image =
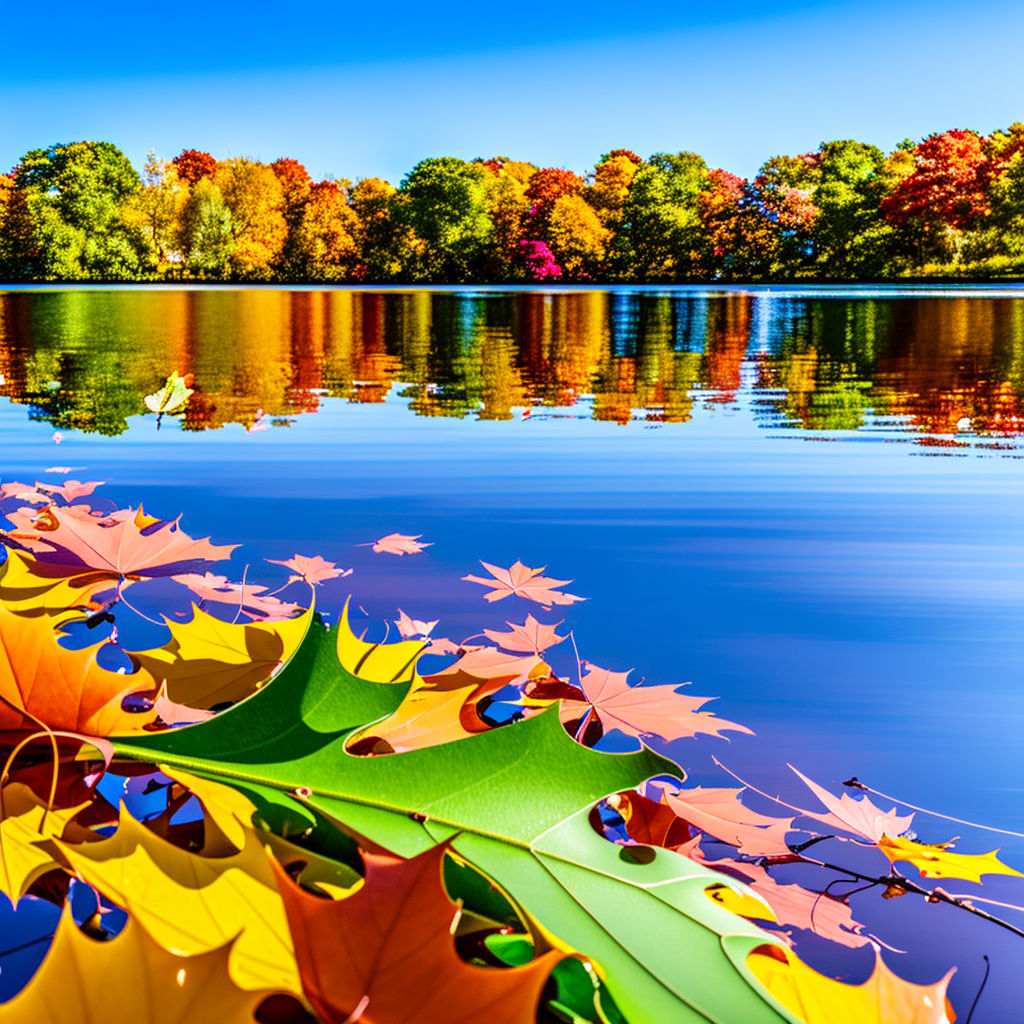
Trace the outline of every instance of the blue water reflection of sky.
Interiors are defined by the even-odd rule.
[[[785,765],[788,761],[833,788],[851,774],[904,799],[968,819],[1024,832],[1020,733],[1024,718],[1024,478],[1013,452],[928,453],[894,428],[832,434],[829,444],[760,425],[746,387],[732,404],[708,407],[687,424],[620,426],[539,409],[531,418],[502,422],[412,417],[396,392],[382,405],[361,405],[325,398],[320,412],[254,435],[236,426],[193,434],[141,417],[118,439],[66,432],[58,448],[50,425],[28,421],[25,409],[0,398],[0,475],[33,481],[55,462],[75,467],[74,478],[108,480],[104,494],[162,516],[183,515],[191,535],[245,543],[234,559],[235,577],[251,561],[250,579],[278,579],[259,559],[318,553],[357,572],[321,592],[320,608],[335,614],[347,590],[372,618],[392,618],[399,606],[415,618],[442,619],[437,632],[460,639],[538,609],[511,600],[487,606],[478,587],[459,580],[483,560],[545,566],[589,601],[539,617],[573,627],[582,657],[615,670],[633,667],[651,683],[692,681],[693,693],[715,695],[718,714],[751,726],[758,735],[681,742],[670,749],[696,783],[711,781],[711,754],[768,790],[807,802]],[[970,922],[959,933],[1003,966],[985,1000],[997,1008],[1013,998],[1013,951]],[[895,941],[914,945],[923,917],[872,900],[867,922]],[[434,542],[425,556],[392,559],[355,546],[396,530]],[[911,976],[933,981],[949,964],[948,948],[918,949]],[[973,833],[966,852],[1001,846],[1010,862],[1024,861],[1024,842]],[[963,829],[920,818],[922,839],[942,840]],[[1014,901],[1011,881],[991,878],[985,894]],[[971,959],[953,984],[966,994],[979,981]]]

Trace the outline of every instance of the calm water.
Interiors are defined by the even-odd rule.
[[[0,292],[0,477],[33,481],[54,463],[75,467],[72,478],[106,480],[109,497],[183,520],[189,534],[245,543],[232,566],[268,583],[281,577],[260,559],[319,553],[357,572],[321,595],[321,607],[336,609],[348,589],[372,617],[441,618],[438,634],[461,638],[524,613],[510,601],[486,607],[478,587],[458,581],[478,563],[544,565],[589,601],[563,610],[586,659],[658,682],[693,682],[692,692],[719,696],[718,713],[751,726],[758,736],[680,743],[671,750],[697,782],[711,782],[711,753],[767,789],[807,803],[786,762],[831,785],[852,775],[908,801],[1011,830],[1024,831],[1024,369],[1024,293],[984,290],[936,292],[465,291],[79,290]],[[953,998],[967,1008],[980,980],[982,951],[993,956],[993,976],[973,1021],[1010,1021],[1022,988],[1011,968],[1024,947],[976,921],[955,924],[958,952],[922,940],[922,920],[901,904],[855,903],[856,916],[914,958],[890,961],[904,974],[931,981],[957,961]],[[1002,847],[1006,859],[1024,869],[1024,841],[921,818],[918,833],[927,842],[964,832],[963,853]],[[141,401],[173,371],[194,373],[196,392],[184,417],[156,419]],[[434,542],[427,556],[396,560],[354,546],[397,530]],[[993,877],[983,894],[1020,902],[1021,888]],[[956,912],[927,907],[927,929],[954,928]]]

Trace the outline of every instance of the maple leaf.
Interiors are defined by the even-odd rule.
[[[580,678],[585,701],[567,699],[562,702],[561,713],[564,723],[579,722],[575,735],[582,736],[592,715],[597,717],[603,729],[615,729],[634,737],[654,735],[670,741],[702,734],[719,736],[725,729],[752,734],[748,728],[698,710],[712,698],[692,697],[681,695],[677,685],[630,686],[627,680],[631,670],[617,673],[588,663],[588,672]]]
[[[143,1021],[150,1024],[251,1024],[256,1008],[268,993],[241,991],[230,979],[227,968],[230,955],[230,944],[197,955],[183,956],[167,950],[150,937],[143,926],[130,918],[120,934],[105,942],[87,937],[75,924],[68,908],[61,917],[52,946],[31,984],[3,1006],[4,1024],[132,1024]]]
[[[232,583],[224,576],[208,572],[204,574],[193,573],[173,575],[171,579],[192,591],[200,600],[226,604],[239,608],[251,617],[267,621],[276,621],[293,618],[302,608],[298,605],[282,601],[266,591],[267,587],[250,584]]]
[[[38,486],[34,487],[30,485],[12,481],[0,485],[0,500],[15,499],[33,504],[47,504],[50,500],[48,495],[38,490]]]
[[[184,850],[159,837],[132,817],[122,805],[117,832],[99,841],[80,845],[54,841],[77,875],[129,912],[162,947],[193,955],[212,951],[235,939],[230,951],[229,972],[236,984],[247,990],[277,989],[298,994],[300,987],[291,939],[275,875],[266,854],[261,836],[252,828],[244,830],[244,846],[230,856],[206,857]]]
[[[907,831],[913,821],[913,814],[902,816],[897,815],[895,806],[886,813],[878,808],[866,797],[858,800],[845,793],[838,799],[830,792],[808,778],[791,765],[789,766],[828,809],[828,813],[802,811],[806,815],[840,830],[864,837],[873,843],[878,843],[884,834],[899,835]]]
[[[291,569],[295,572],[289,577],[288,582],[305,581],[311,585],[315,585],[331,579],[347,577],[353,573],[353,569],[341,569],[334,563],[326,560],[320,556],[309,557],[296,554],[292,558],[282,561],[267,559],[272,564],[278,564]]]
[[[428,546],[432,546],[432,542],[420,542],[418,538],[423,535],[405,535],[398,533],[393,533],[372,542],[372,550],[376,553],[389,553],[401,556],[420,553]]]
[[[403,639],[422,638],[427,638],[440,620],[433,620],[429,622],[411,618],[399,607],[399,618],[394,621],[400,635]]]
[[[200,569],[206,563],[227,558],[237,545],[216,546],[209,543],[209,538],[194,540],[180,529],[177,521],[161,522],[145,515],[141,505],[134,515],[124,509],[125,515],[101,518],[78,511],[76,505],[63,508],[49,507],[33,519],[15,514],[10,517],[19,529],[9,536],[31,550],[39,561],[50,566],[63,566],[67,575],[76,575],[85,570],[104,571],[117,576],[162,577]]]
[[[948,848],[953,841],[937,844],[923,844],[904,838],[891,838],[884,834],[877,843],[878,847],[892,863],[908,862],[914,865],[923,877],[944,878],[948,877],[980,883],[982,874],[999,874],[1023,877],[1022,873],[1000,862],[996,856],[998,850],[976,855],[953,853]]]
[[[565,640],[565,636],[558,635],[555,630],[561,622],[550,625],[541,624],[532,615],[528,614],[523,625],[516,625],[511,622],[505,623],[512,628],[509,632],[484,629],[484,633],[490,640],[506,650],[513,651],[531,652],[539,655],[543,651]]]
[[[669,808],[691,825],[726,843],[735,846],[743,853],[756,856],[788,856],[791,852],[786,841],[786,834],[793,829],[793,818],[778,818],[759,814],[746,807],[739,799],[742,789],[694,787],[664,794],[663,799]]]
[[[920,985],[905,981],[891,971],[876,950],[874,970],[868,980],[859,985],[848,985],[816,972],[792,953],[764,948],[754,951],[747,957],[747,965],[766,990],[805,1024],[835,1024],[839,1020],[868,1024],[946,1024],[954,1019],[947,1010],[946,991],[953,970],[933,985]]]
[[[9,549],[4,563],[0,567],[0,604],[9,611],[25,616],[46,617],[55,629],[70,620],[77,619],[102,607],[97,599],[108,591],[112,595],[117,581],[110,573],[88,572],[72,577],[66,576],[61,567],[53,567],[37,561],[25,552]],[[130,580],[122,583],[122,590],[130,586]]]
[[[558,580],[542,576],[545,567],[535,569],[526,566],[517,560],[510,568],[504,569],[481,561],[481,565],[492,575],[492,579],[470,575],[464,576],[462,580],[476,583],[492,588],[489,593],[482,595],[489,603],[514,595],[537,602],[546,608],[556,605],[568,605],[585,599],[575,595],[559,592],[557,588],[567,585],[572,580]]]
[[[522,966],[502,968],[474,966],[462,960],[455,951],[453,931],[461,911],[450,901],[441,883],[441,870],[447,848],[444,844],[406,860],[364,853],[365,883],[355,894],[336,901],[322,900],[299,889],[280,868],[276,871],[294,941],[304,993],[320,1018],[334,1024],[364,1018],[378,1024],[404,1024],[410,1020],[410,1002],[415,999],[416,1019],[461,1024],[533,1024],[542,990],[560,955],[551,951]]]
[[[290,658],[301,642],[312,618],[312,609],[297,618],[277,622],[243,623],[225,623],[193,605],[193,618],[185,623],[164,619],[172,635],[171,641],[159,648],[132,653],[132,657],[154,678],[165,683],[167,696],[172,702],[194,708],[209,708],[221,703],[236,702],[250,695],[264,683]]]
[[[37,878],[60,865],[56,849],[50,840],[64,836],[81,841],[94,835],[81,827],[69,827],[72,820],[88,803],[82,803],[70,808],[50,808],[27,786],[20,783],[8,783],[0,793],[0,890],[16,905]]]
[[[32,618],[16,615],[0,605],[0,732],[35,732],[42,728],[99,736],[141,730],[155,718],[154,712],[130,713],[122,710],[122,700],[131,693],[155,693],[157,681],[143,669],[131,676],[108,671],[97,664],[96,657],[102,644],[78,650],[61,648],[49,622],[44,618]]]
[[[454,741],[491,728],[479,717],[478,708],[480,703],[505,686],[527,677],[529,673],[543,664],[537,656],[525,657],[507,655],[493,648],[479,648],[468,651],[440,672],[423,677],[414,674],[411,686],[397,709],[385,719],[354,735],[349,747],[353,752],[398,753]]]

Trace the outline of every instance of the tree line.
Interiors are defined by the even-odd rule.
[[[186,150],[168,162],[150,154],[141,172],[110,142],[78,142],[29,151],[0,182],[0,279],[14,281],[508,282],[630,282],[860,280],[926,277],[1003,278],[1024,273],[1024,123],[986,135],[962,128],[934,134],[917,143],[907,139],[888,154],[868,143],[846,140],[823,143],[815,152],[773,157],[749,180],[709,166],[696,153],[657,153],[645,160],[625,148],[605,153],[587,175],[500,157],[485,159],[431,158],[420,161],[396,186],[380,178],[316,180],[292,157],[268,163]]]

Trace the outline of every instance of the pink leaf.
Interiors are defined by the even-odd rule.
[[[393,620],[398,628],[400,636],[404,639],[427,637],[438,623],[439,619],[428,622],[412,619],[399,608],[399,616],[398,620]]]
[[[493,578],[489,579],[472,575],[462,577],[464,581],[474,582],[493,589],[483,597],[491,603],[513,595],[537,602],[548,609],[552,605],[568,605],[585,599],[571,594],[560,592],[556,589],[572,582],[571,580],[558,580],[542,576],[545,567],[534,569],[526,566],[517,560],[511,568],[505,569],[480,561]]]
[[[421,553],[427,546],[431,546],[431,542],[420,542],[418,538],[423,535],[405,535],[398,533],[393,533],[379,539],[372,543],[372,550],[376,553],[388,553],[398,555],[414,554]]]
[[[303,581],[315,585],[334,578],[344,578],[353,573],[352,569],[339,569],[336,563],[330,562],[319,556],[303,556],[296,554],[290,559],[282,561],[276,560],[266,560],[272,564],[278,564],[293,570],[295,574],[289,577],[288,582]]]
[[[555,630],[561,622],[551,625],[541,624],[528,613],[524,624],[516,625],[511,622],[506,622],[511,628],[510,632],[483,629],[484,633],[490,640],[506,650],[512,651],[531,652],[537,654],[565,640],[565,636],[558,635]]]

